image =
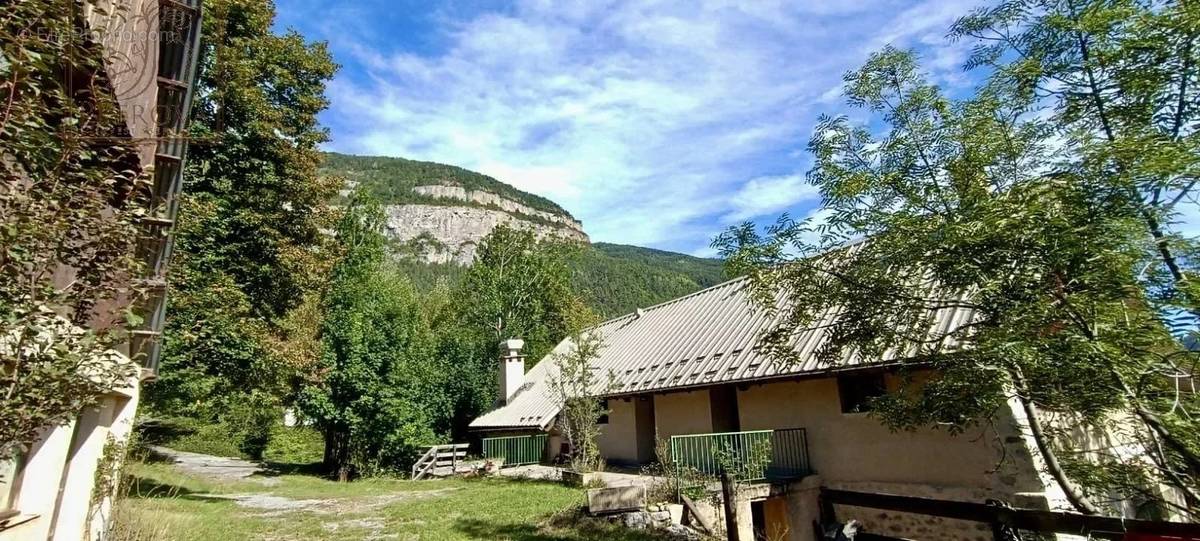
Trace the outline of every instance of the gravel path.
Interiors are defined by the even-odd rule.
[[[259,464],[239,458],[221,457],[175,450],[164,447],[155,446],[150,448],[156,453],[174,461],[175,466],[187,473],[198,475],[219,480],[235,480],[244,479],[266,470]]]

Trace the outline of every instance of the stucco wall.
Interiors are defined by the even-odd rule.
[[[159,2],[152,0],[93,0],[84,3],[89,36],[103,47],[106,65],[114,93],[125,116],[129,133],[137,147],[143,167],[153,163],[157,122],[157,73],[159,49]],[[121,137],[126,134],[104,134]]]
[[[712,431],[711,415],[707,390],[689,392],[654,395],[654,401],[656,428],[659,438],[666,439],[673,435],[707,433]]]
[[[105,523],[112,504],[106,497],[93,509],[93,488],[97,467],[111,436],[114,444],[122,444],[129,436],[138,399],[138,388],[126,389],[130,394],[111,394],[103,398],[96,407],[87,409],[73,423],[47,429],[29,451],[17,485],[15,507],[21,514],[13,527],[0,532],[0,541],[46,540],[53,531],[53,541],[74,541],[97,538]]]
[[[789,428],[806,428],[811,465],[828,482],[869,482],[918,483],[940,486],[993,488],[1005,491],[1040,491],[1042,486],[1028,464],[1028,455],[1016,456],[1017,449],[1008,449],[1008,460],[1000,461],[1005,454],[1001,447],[1002,440],[990,427],[981,427],[956,436],[940,430],[925,429],[912,432],[893,432],[866,414],[842,414],[836,378],[826,378],[754,386],[738,392],[741,430]]]
[[[601,427],[601,433],[598,443],[601,454],[608,462],[636,462],[638,457],[635,408],[635,402],[616,399],[608,401],[609,412],[609,423]]]

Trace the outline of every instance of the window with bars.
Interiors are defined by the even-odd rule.
[[[191,64],[192,46],[192,37],[197,14],[194,8],[171,1],[160,3],[159,20],[159,63],[158,76],[171,80],[180,81],[186,78],[187,70]]]

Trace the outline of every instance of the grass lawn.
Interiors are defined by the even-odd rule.
[[[159,463],[130,463],[127,468],[131,484],[128,497],[119,502],[115,515],[128,531],[115,537],[121,540],[159,539],[168,541],[291,540],[422,540],[503,539],[533,541],[611,539],[633,541],[660,540],[657,536],[580,518],[573,512],[583,503],[583,492],[554,483],[501,479],[410,481],[394,479],[371,479],[342,484],[307,475],[287,474],[234,481],[217,481],[182,473],[172,465]]]

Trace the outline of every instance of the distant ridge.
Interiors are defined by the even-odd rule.
[[[554,201],[519,190],[491,177],[456,166],[397,158],[326,153],[322,174],[342,176],[348,181],[347,191],[355,186],[371,191],[385,207],[388,216],[387,233],[395,243],[402,268],[418,286],[429,287],[440,279],[456,280],[473,260],[478,243],[499,223],[531,230],[541,237],[553,236],[588,243],[588,238],[578,221]],[[572,286],[601,317],[610,318],[679,297],[724,281],[722,261],[643,247],[606,243],[590,244],[572,264]]]
[[[557,214],[574,219],[569,212],[549,199],[523,191],[489,176],[452,165],[393,157],[352,155],[326,151],[321,172],[328,175],[340,175],[352,182],[366,187],[385,204],[419,203],[436,204],[442,202],[434,198],[422,196],[412,190],[417,187],[450,183],[471,190],[487,191],[538,210]]]

